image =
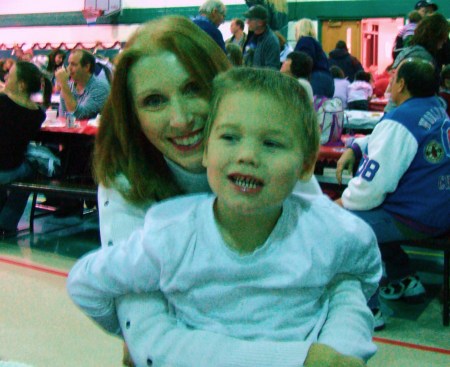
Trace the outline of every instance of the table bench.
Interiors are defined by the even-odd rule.
[[[55,196],[85,200],[97,201],[97,186],[92,181],[81,178],[58,179],[36,178],[28,180],[19,180],[1,186],[3,189],[28,192],[32,194],[32,201],[29,222],[29,229],[32,234],[34,231],[34,219],[41,216],[50,214],[56,209],[43,206],[37,203],[37,198],[38,194],[51,194]],[[46,213],[37,214],[35,209],[43,209]],[[82,214],[87,214],[87,212],[83,212]]]

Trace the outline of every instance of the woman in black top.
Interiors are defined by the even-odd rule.
[[[34,64],[27,62],[17,62],[11,69],[8,75],[3,92],[0,96],[0,184],[4,184],[27,177],[32,174],[31,168],[25,160],[25,154],[29,143],[39,130],[46,116],[45,111],[30,99],[31,95],[40,91],[42,85],[44,85],[44,106],[46,107],[50,104],[51,88],[51,82],[43,76],[39,69]],[[16,231],[18,223],[26,205],[28,194],[14,192],[9,194],[3,190],[0,194],[0,233],[12,233]]]

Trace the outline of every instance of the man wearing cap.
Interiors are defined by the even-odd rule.
[[[218,28],[225,20],[226,14],[226,8],[222,1],[218,0],[207,0],[200,6],[199,11],[199,15],[193,18],[192,21],[203,30],[210,35],[210,36],[222,49],[226,54],[225,43],[222,34]]]
[[[278,39],[274,33],[267,24],[268,14],[266,8],[260,5],[255,5],[248,10],[244,15],[247,21],[249,32],[253,32],[252,36],[250,36],[244,50],[244,62],[246,66],[259,67],[264,67],[273,68],[279,70],[280,66],[280,47]]]
[[[422,16],[423,17],[427,15],[430,15],[438,10],[438,6],[430,0],[421,0],[416,3],[415,8]]]

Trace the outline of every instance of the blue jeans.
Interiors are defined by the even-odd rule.
[[[0,193],[0,228],[9,231],[15,231],[26,206],[29,195],[29,193],[23,192],[7,192],[7,190],[2,190]],[[6,171],[0,171],[0,184],[6,184],[15,180],[26,178],[31,176],[34,173],[28,163],[24,162],[22,165],[15,169]]]
[[[384,210],[380,208],[376,208],[368,211],[350,211],[354,214],[362,219],[370,225],[376,236],[380,250],[382,259],[385,264],[386,275],[389,281],[394,281],[399,280],[409,275],[413,274],[408,256],[400,245],[396,245],[388,244],[388,242],[402,240],[409,240],[398,228],[396,224],[396,220]],[[379,308],[379,300],[378,296],[379,292],[378,289],[368,302],[368,306],[373,309]]]
[[[381,208],[377,208],[366,211],[350,211],[354,214],[362,219],[369,224],[375,233],[379,246],[382,258],[385,263],[386,271],[386,275],[389,280],[399,280],[413,273],[412,269],[410,267],[409,257],[399,245],[386,244],[389,242],[405,240],[406,245],[408,238],[398,229],[397,222],[391,215]]]

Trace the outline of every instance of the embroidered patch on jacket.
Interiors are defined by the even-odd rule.
[[[444,150],[442,145],[438,142],[434,140],[431,140],[425,147],[424,152],[424,156],[426,160],[430,163],[434,163],[432,164],[439,163],[444,157]]]

